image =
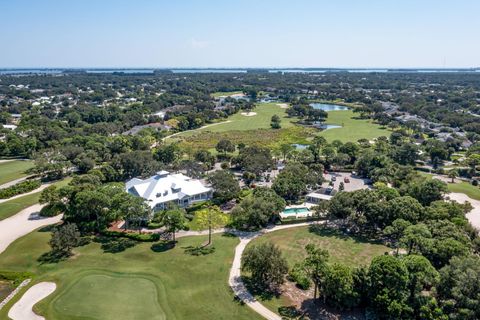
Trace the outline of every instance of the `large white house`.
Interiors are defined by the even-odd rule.
[[[186,207],[195,202],[203,201],[211,199],[213,192],[212,188],[205,186],[201,181],[190,178],[182,174],[172,174],[166,171],[160,171],[155,175],[147,179],[143,179],[133,178],[126,183],[126,191],[131,194],[144,198],[153,210],[160,210],[165,209],[168,203],[174,203],[181,207]]]

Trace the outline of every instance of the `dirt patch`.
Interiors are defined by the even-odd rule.
[[[313,300],[314,291],[313,287],[307,290],[299,289],[293,282],[287,281],[281,287],[283,297],[287,299],[288,305],[285,309],[288,309],[289,313],[297,315],[291,318],[318,320],[337,320],[342,319],[357,320],[361,320],[365,319],[362,310],[340,311],[334,309],[327,306],[319,299],[316,301]]]
[[[0,280],[0,302],[4,300],[14,289],[13,283],[12,283],[9,281]]]

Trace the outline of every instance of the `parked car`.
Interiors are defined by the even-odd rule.
[[[349,178],[345,177],[344,180],[345,183],[350,183],[350,182]]]
[[[336,177],[332,177],[331,180],[332,181],[336,181]]]

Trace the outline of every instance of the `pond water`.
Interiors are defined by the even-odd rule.
[[[310,106],[311,106],[315,109],[323,110],[328,112],[331,111],[341,111],[348,110],[348,107],[339,105],[332,104],[318,103],[311,103]]]
[[[303,150],[307,148],[309,146],[305,144],[292,144],[292,146],[296,148],[298,150]]]
[[[340,128],[343,126],[329,124],[325,124],[320,127],[324,130],[332,129],[336,128]]]

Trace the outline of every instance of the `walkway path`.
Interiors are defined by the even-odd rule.
[[[460,203],[464,203],[466,201],[470,202],[473,207],[473,210],[466,215],[466,216],[468,220],[476,229],[480,230],[480,201],[471,198],[465,194],[461,193],[448,193],[447,197]]]
[[[241,260],[244,249],[250,241],[263,234],[275,231],[296,227],[311,225],[318,222],[305,222],[303,223],[277,226],[264,229],[258,232],[231,232],[234,234],[238,235],[240,239],[240,242],[235,249],[235,254],[229,277],[229,284],[237,297],[256,312],[266,319],[273,320],[282,320],[281,316],[271,311],[253,297],[253,295],[248,291],[243,282],[241,276]]]
[[[13,242],[19,238],[41,227],[57,223],[61,220],[61,215],[53,217],[47,218],[39,216],[39,212],[43,206],[39,204],[37,204],[26,208],[15,215],[0,221],[0,254]]]
[[[24,176],[26,177],[19,178],[5,183],[1,185],[0,184],[0,189],[4,189],[14,185],[23,181],[33,176]]]
[[[26,293],[17,301],[9,311],[8,316],[14,320],[44,320],[45,318],[41,316],[35,314],[32,309],[35,304],[49,295],[54,292],[56,288],[56,284],[52,282],[41,282],[28,289]]]

